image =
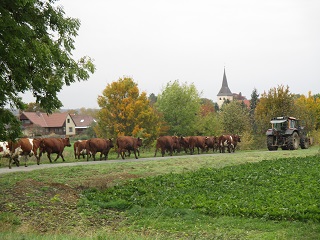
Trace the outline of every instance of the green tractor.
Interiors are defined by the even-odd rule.
[[[272,128],[268,129],[266,133],[267,139],[267,146],[269,151],[276,151],[280,146],[282,150],[297,150],[300,145],[302,149],[307,149],[309,146],[309,139],[306,132],[305,127],[301,126],[299,120],[293,117],[275,117],[269,122],[272,124]]]

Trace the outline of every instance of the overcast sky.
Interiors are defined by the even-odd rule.
[[[67,16],[80,19],[81,25],[76,41],[74,55],[75,60],[87,55],[93,58],[97,69],[87,82],[81,82],[65,88],[58,94],[65,108],[98,108],[97,98],[108,84],[124,76],[132,77],[141,91],[158,95],[169,81],[178,80],[182,83],[194,84],[203,97],[217,101],[217,94],[221,88],[224,66],[230,90],[235,93],[241,93],[249,99],[255,87],[259,94],[279,85],[289,86],[291,93],[307,94],[311,90],[313,95],[320,92],[320,0],[314,0],[210,0],[67,0],[60,0],[57,4],[63,6]],[[26,98],[29,102],[34,100]]]

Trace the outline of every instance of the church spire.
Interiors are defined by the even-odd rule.
[[[224,72],[223,77],[222,86],[218,94],[216,95],[219,96],[233,96],[233,95],[228,86],[227,80],[225,72],[225,68],[224,67]]]

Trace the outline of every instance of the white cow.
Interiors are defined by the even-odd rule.
[[[2,156],[3,157],[8,157],[10,156],[10,152],[8,142],[4,141],[5,142],[0,142],[0,153]]]

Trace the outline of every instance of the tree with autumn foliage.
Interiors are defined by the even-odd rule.
[[[295,116],[294,94],[290,93],[288,86],[284,87],[283,85],[280,85],[276,88],[271,88],[268,93],[264,92],[261,96],[256,106],[255,110],[255,114],[254,116],[257,127],[258,133],[264,133],[270,126],[270,121],[273,117],[284,116]]]
[[[140,93],[137,85],[132,78],[128,77],[119,78],[119,80],[107,85],[101,96],[98,96],[98,104],[101,109],[98,113],[98,124],[96,128],[97,135],[101,137],[116,138],[116,137],[125,135],[150,139],[155,139],[161,128],[160,123],[160,117],[150,105],[148,98],[145,92]]]
[[[307,97],[305,95],[301,95],[296,100],[295,98],[296,112],[296,117],[305,121],[306,126],[309,132],[319,128],[320,124],[320,98],[317,98],[312,95],[310,90]]]

